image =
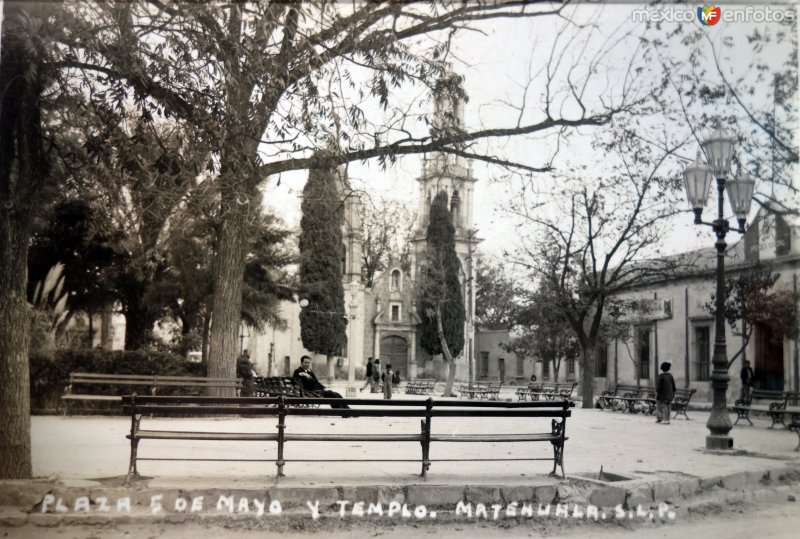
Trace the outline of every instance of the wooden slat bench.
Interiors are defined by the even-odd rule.
[[[601,409],[607,409],[623,411],[627,411],[631,413],[641,412],[650,414],[654,413],[656,404],[655,395],[655,388],[651,386],[640,386],[619,384],[613,391],[604,391],[602,395],[598,398],[598,403]]]
[[[394,458],[346,459],[286,459],[287,442],[409,442],[421,444],[421,459],[404,460],[421,464],[421,476],[425,477],[432,461],[464,461],[553,460],[552,476],[560,469],[563,478],[566,418],[570,416],[574,403],[568,401],[524,403],[470,402],[440,399],[412,400],[276,398],[242,397],[234,398],[145,396],[123,397],[123,411],[131,416],[131,430],[127,436],[131,447],[127,482],[139,476],[138,461],[167,460],[221,460],[200,458],[193,452],[191,458],[147,458],[139,455],[139,444],[144,440],[199,440],[273,442],[277,445],[275,461],[278,477],[283,476],[284,465],[288,462],[353,462],[398,460]],[[420,433],[392,433],[385,431],[366,433],[334,432],[331,428],[322,433],[300,432],[286,432],[287,420],[294,422],[295,416],[386,417],[421,417]],[[485,442],[493,444],[500,442],[546,442],[552,445],[553,457],[510,457],[492,450],[492,458],[478,459],[430,459],[430,449],[432,442]],[[207,432],[190,430],[144,430],[141,424],[144,417],[215,417],[226,416],[277,417],[277,426],[274,421],[263,422],[264,431],[232,432]],[[500,434],[487,432],[480,427],[499,418],[526,418],[525,432]],[[472,418],[474,430],[468,429],[467,423],[461,423],[457,433],[436,432],[432,429],[433,419],[450,417]],[[336,403],[349,405],[352,409],[304,408],[308,405],[327,405]],[[537,417],[549,420],[545,429]],[[388,422],[381,422],[378,428],[383,428]],[[277,430],[267,430],[274,425]],[[221,459],[235,461],[241,459]]]
[[[621,397],[627,394],[634,394],[638,391],[638,387],[634,385],[619,384],[612,390],[603,391],[598,400],[598,404],[601,409],[618,409],[621,404],[620,402],[616,400],[616,397]]]
[[[469,382],[468,384],[462,385],[458,388],[459,393],[462,398],[473,399],[498,400],[500,391],[502,386],[502,382]]]
[[[785,418],[787,411],[792,414],[796,411],[800,412],[800,392],[788,392],[754,389],[751,393],[748,399],[737,399],[731,409],[737,413],[737,418],[734,425],[738,424],[739,420],[744,419],[751,425],[750,416],[750,412],[762,413],[770,416],[772,422],[768,428],[773,428],[777,422],[788,428],[785,422]]]
[[[556,400],[558,399],[569,400],[573,391],[577,385],[577,383],[543,383],[538,390],[529,392],[531,400],[538,400],[543,397],[546,400]]]
[[[542,384],[538,382],[529,382],[527,387],[523,387],[517,388],[515,393],[519,401],[526,401],[529,397],[531,401],[538,400],[538,394],[535,399],[533,395],[541,391],[542,387]]]
[[[431,395],[435,392],[435,388],[437,381],[436,379],[415,379],[413,380],[408,380],[406,384],[405,391],[406,394],[423,395]]]
[[[159,388],[174,388],[200,390],[211,388],[229,388],[235,390],[237,397],[240,393],[242,388],[242,379],[213,378],[188,376],[172,376],[129,374],[111,374],[75,372],[70,374],[69,381],[61,398],[64,403],[64,413],[68,414],[70,403],[75,401],[100,402],[120,402],[123,394],[129,394],[140,391],[150,395],[157,395]],[[75,391],[76,386],[85,391],[79,392]],[[95,392],[84,392],[90,388],[95,389]]]
[[[261,397],[322,397],[322,391],[310,391],[306,390],[301,386],[297,385],[291,377],[256,377],[254,380],[255,392],[254,397]]]
[[[671,408],[675,413],[673,419],[677,418],[678,415],[682,414],[687,420],[689,419],[686,413],[692,396],[696,391],[696,389],[684,389],[680,388],[675,390],[674,398],[671,404]]]

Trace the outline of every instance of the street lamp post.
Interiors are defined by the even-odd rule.
[[[688,200],[695,214],[694,223],[712,227],[717,239],[715,243],[717,260],[716,269],[715,336],[711,381],[713,397],[711,414],[707,423],[710,433],[706,438],[706,449],[729,449],[733,447],[733,439],[728,434],[732,427],[728,416],[726,394],[730,378],[728,374],[725,329],[725,275],[724,260],[726,244],[725,237],[730,228],[729,224],[723,213],[724,192],[727,186],[729,201],[738,222],[737,232],[744,234],[754,186],[754,181],[740,171],[736,178],[726,182],[730,171],[734,139],[718,128],[702,143],[710,166],[702,162],[698,151],[696,162],[685,169],[684,176]],[[713,178],[716,178],[717,192],[717,218],[711,223],[702,221],[701,217]]]

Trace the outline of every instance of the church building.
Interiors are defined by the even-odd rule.
[[[372,287],[366,287],[362,277],[362,213],[361,202],[351,189],[343,166],[337,170],[344,208],[342,259],[347,325],[347,344],[335,366],[335,379],[361,380],[369,357],[380,358],[383,367],[389,362],[402,379],[431,378],[445,379],[448,370],[440,357],[431,357],[420,345],[418,326],[422,321],[416,305],[418,268],[424,257],[431,202],[438,193],[445,192],[455,229],[456,250],[460,263],[460,278],[465,308],[464,348],[457,360],[456,380],[467,380],[474,371],[475,330],[474,325],[476,248],[479,242],[473,224],[474,179],[470,162],[464,158],[444,153],[433,153],[424,155],[421,174],[417,179],[419,197],[417,219],[411,236],[410,263],[402,264],[398,257],[390,258],[387,268],[373,279]],[[324,356],[316,357],[303,347],[300,337],[299,314],[301,308],[298,303],[282,302],[280,316],[288,322],[285,329],[268,327],[266,332],[248,337],[247,345],[258,372],[266,376],[290,375],[304,353],[314,357],[313,369],[319,374],[327,372]],[[437,101],[433,126],[464,129],[464,101],[446,97]]]

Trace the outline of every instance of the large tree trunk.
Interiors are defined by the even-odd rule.
[[[32,477],[30,426],[30,390],[28,357],[30,333],[30,313],[26,299],[28,228],[26,223],[13,223],[10,214],[0,205],[0,283],[0,433],[0,479],[20,479]]]
[[[35,11],[38,5],[30,6],[17,2],[5,2],[0,63],[0,479],[24,479],[32,476],[30,425],[30,398],[29,351],[31,320],[26,297],[28,251],[33,213],[45,202],[42,197],[48,176],[46,156],[43,152],[40,101],[43,86],[41,60],[22,29],[15,26],[21,19],[22,11]]]
[[[456,367],[455,363],[452,359],[447,362],[448,366],[448,373],[447,377],[445,390],[443,396],[448,397],[454,397],[453,390],[455,374],[456,374]]]
[[[223,187],[222,194],[223,216],[216,252],[214,267],[214,284],[213,317],[211,328],[207,375],[210,377],[235,378],[239,343],[238,336],[240,324],[246,250],[246,234],[247,206],[242,208],[235,188],[226,189]],[[208,392],[209,396],[234,396],[232,389],[220,388],[209,388]],[[238,183],[231,178],[236,173],[231,169],[224,181],[234,184]]]
[[[588,343],[581,346],[583,358],[581,369],[581,386],[582,408],[592,408],[594,404],[593,402],[594,394],[594,371],[595,373],[594,361],[595,343]]]
[[[203,364],[207,365],[208,361],[210,341],[211,318],[211,314],[206,314],[203,318],[203,326],[201,355]]]
[[[126,309],[125,313],[126,321],[125,350],[138,350],[143,349],[149,344],[151,332],[158,318],[146,308],[131,307]]]
[[[454,383],[456,368],[455,362],[445,338],[441,318],[441,302],[438,302],[436,311],[437,331],[443,353],[444,359],[448,366],[448,371],[445,389],[443,395],[445,397],[452,397],[453,395],[452,390]]]
[[[104,308],[102,312],[101,331],[101,348],[106,351],[111,351],[113,348],[113,313],[112,308],[109,306]]]

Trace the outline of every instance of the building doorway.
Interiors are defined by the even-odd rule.
[[[498,363],[500,382],[503,383],[505,382],[505,364],[504,357],[503,359],[502,357],[498,359]]]
[[[784,387],[784,360],[783,339],[775,334],[770,326],[758,323],[755,328],[755,351],[754,384],[756,388],[768,390],[783,391]]]
[[[380,346],[380,357],[383,370],[386,364],[390,364],[393,370],[399,374],[401,380],[407,380],[408,347],[407,342],[403,337],[397,336],[388,336],[381,339]]]

